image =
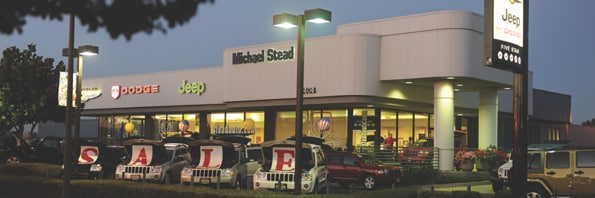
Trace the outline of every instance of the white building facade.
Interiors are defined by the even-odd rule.
[[[341,25],[334,36],[306,38],[305,45],[304,98],[304,135],[325,137],[326,143],[334,147],[352,151],[366,146],[382,144],[373,140],[390,134],[397,139],[397,147],[409,146],[417,140],[430,138],[439,151],[439,170],[453,170],[454,147],[463,146],[486,148],[490,145],[499,145],[499,114],[512,114],[512,93],[513,73],[484,66],[483,61],[483,16],[468,11],[440,11],[408,16]],[[98,137],[104,141],[116,143],[127,136],[137,135],[157,138],[175,133],[179,120],[190,120],[190,128],[205,138],[210,134],[239,133],[252,123],[254,130],[244,135],[251,137],[254,144],[273,139],[283,139],[295,134],[296,40],[226,49],[223,53],[223,66],[89,79],[84,79],[83,90],[103,93],[99,97],[86,103],[83,115],[98,118]],[[331,128],[322,132],[316,125],[321,117],[331,118]],[[130,121],[136,126],[133,132],[124,131],[124,125]],[[529,114],[533,111],[530,101]]]

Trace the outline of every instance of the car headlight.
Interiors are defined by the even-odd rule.
[[[124,172],[125,168],[125,165],[118,165],[116,168],[116,173],[120,173]]]
[[[192,175],[193,169],[189,167],[184,167],[182,170],[181,174],[184,175]]]
[[[254,178],[257,180],[265,180],[266,178],[266,173],[264,172],[256,171],[254,174]]]
[[[162,171],[162,167],[160,166],[150,166],[149,171],[149,173],[160,173]]]
[[[93,172],[100,172],[102,170],[102,166],[99,164],[92,164],[90,167],[90,171]]]
[[[221,176],[233,176],[234,174],[234,170],[232,169],[222,169],[221,172]]]
[[[306,173],[304,173],[302,177],[302,180],[305,181],[312,181],[313,179],[313,178],[312,174]]]

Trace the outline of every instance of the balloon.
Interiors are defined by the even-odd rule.
[[[253,120],[251,119],[246,119],[244,122],[243,126],[243,130],[248,131],[253,130],[254,128],[254,124],[255,124]]]
[[[124,128],[125,132],[130,133],[134,132],[135,127],[133,123],[129,122],[126,124],[125,124]]]
[[[181,131],[187,131],[189,127],[189,122],[187,120],[184,120],[180,121],[178,126]]]
[[[329,129],[330,129],[331,124],[331,120],[329,118],[325,117],[321,118],[318,122],[318,126],[319,130],[324,131],[328,130]]]

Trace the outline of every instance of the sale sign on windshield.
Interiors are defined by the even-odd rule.
[[[223,159],[223,151],[222,146],[201,146],[200,149],[201,152],[199,164],[197,168],[218,168],[221,166]]]
[[[272,166],[270,167],[274,170],[281,171],[291,171],[295,170],[295,148],[289,147],[273,147]]]
[[[131,160],[129,164],[127,165],[149,165],[151,162],[153,154],[153,147],[150,145],[132,145],[132,151]]]
[[[80,153],[78,160],[78,163],[81,164],[89,164],[94,163],[97,159],[99,154],[99,150],[98,147],[94,146],[81,146]]]

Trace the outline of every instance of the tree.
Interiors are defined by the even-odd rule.
[[[115,39],[122,35],[128,40],[136,33],[143,31],[150,34],[154,30],[158,30],[166,34],[166,28],[162,23],[167,21],[167,27],[172,29],[178,25],[182,25],[190,20],[197,12],[199,4],[207,2],[213,3],[214,0],[121,0],[55,0],[51,1],[41,0],[9,0],[7,1],[0,1],[0,33],[7,34],[11,34],[16,30],[19,34],[23,31],[22,27],[26,24],[26,16],[40,17],[46,19],[62,21],[64,15],[73,14],[77,17],[84,26],[88,26],[88,32],[96,32],[98,28],[105,27],[113,39]]]
[[[6,48],[3,52],[3,56],[0,60],[0,131],[5,131],[14,130],[18,132],[22,135],[24,130],[24,125],[31,124],[34,128],[40,121],[44,122],[53,118],[58,118],[51,120],[60,121],[64,116],[64,108],[59,108],[57,100],[59,75],[61,71],[65,71],[65,65],[61,60],[55,67],[53,58],[44,58],[36,54],[36,48],[34,44],[30,44],[27,49],[22,51],[15,47]]]
[[[583,122],[582,125],[587,126],[595,126],[595,118],[594,118],[590,120],[588,120]]]

